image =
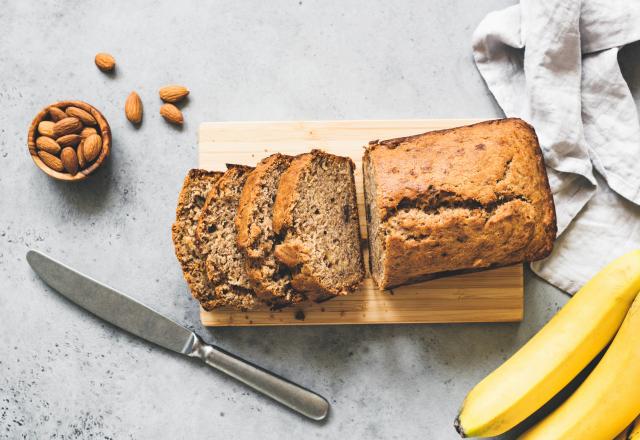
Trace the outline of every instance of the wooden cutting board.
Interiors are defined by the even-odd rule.
[[[201,311],[201,322],[207,326],[244,326],[289,325],[411,323],[494,322],[520,321],[523,317],[523,269],[522,264],[483,272],[452,276],[384,291],[376,289],[371,278],[367,278],[360,289],[352,295],[335,298],[320,304],[308,304],[275,312],[265,309],[245,312],[223,309],[210,312]],[[332,153],[351,157],[356,165],[356,179],[362,236],[366,239],[366,234],[361,164],[363,148],[371,140],[399,137],[479,122],[474,119],[426,119],[420,120],[309,121],[277,122],[210,122],[201,124],[199,131],[199,167],[211,170],[224,170],[227,163],[254,165],[270,154],[277,152],[294,155],[318,148]]]

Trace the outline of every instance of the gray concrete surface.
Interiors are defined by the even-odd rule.
[[[520,324],[380,326],[204,330],[198,322],[198,306],[190,299],[172,250],[169,231],[179,187],[187,169],[196,165],[196,133],[199,122],[211,120],[264,120],[437,117],[495,117],[501,115],[472,63],[469,40],[477,23],[487,13],[512,1],[364,1],[184,2],[0,1],[0,390],[0,438],[117,439],[243,439],[324,438],[383,439],[457,439],[451,424],[466,391],[519,347],[567,300],[564,295],[528,273],[525,320]],[[333,410],[327,423],[311,423],[203,366],[133,338],[86,314],[45,287],[28,267],[24,255],[29,248],[40,249],[132,295],[194,329],[220,345],[329,397]],[[26,130],[34,114],[44,105],[65,98],[83,99],[102,109],[113,127],[114,152],[107,166],[87,182],[73,186],[53,181],[34,167],[26,149]],[[170,128],[159,116],[158,87],[175,82],[189,86],[193,93],[184,109],[186,123],[183,129]],[[145,120],[138,130],[128,124],[123,113],[123,103],[130,90],[137,90],[145,104]],[[113,53],[119,63],[114,77],[102,74],[94,67],[93,56],[98,50]],[[640,72],[633,64],[625,72],[636,79]]]

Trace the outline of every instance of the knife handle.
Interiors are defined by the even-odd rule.
[[[189,356],[201,359],[206,364],[232,377],[267,396],[311,419],[319,421],[325,419],[328,413],[330,405],[326,399],[319,395],[249,362],[229,353],[218,347],[207,344],[194,334],[195,338]]]

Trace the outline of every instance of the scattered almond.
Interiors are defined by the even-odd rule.
[[[183,117],[182,113],[176,106],[172,104],[167,103],[160,106],[160,113],[163,118],[169,122],[174,124],[181,125],[183,124]]]
[[[53,134],[55,138],[68,134],[77,133],[81,131],[83,127],[82,123],[78,118],[74,117],[67,117],[55,123],[53,127]]]
[[[55,123],[52,121],[41,121],[38,125],[38,133],[43,136],[52,137],[54,132],[53,131],[53,127]]]
[[[177,102],[181,100],[189,94],[189,90],[185,87],[180,85],[167,85],[169,86],[162,87],[159,91],[160,98],[165,102],[173,103]]]
[[[92,134],[97,134],[97,130],[95,128],[91,127],[86,127],[81,130],[80,135],[83,139],[87,137]]]
[[[36,139],[36,145],[38,149],[54,155],[58,154],[61,150],[60,145],[53,139],[49,137],[45,136],[41,136]]]
[[[78,118],[84,125],[90,125],[92,126],[97,124],[95,118],[88,112],[84,110],[77,107],[70,106],[66,108],[65,113],[69,116]]]
[[[48,111],[53,122],[58,122],[58,121],[67,117],[67,115],[64,111],[57,107],[53,106],[48,109]]]
[[[133,90],[127,98],[125,104],[125,114],[127,118],[130,122],[134,124],[138,124],[142,121],[143,111],[143,107],[142,102],[138,94]]]
[[[70,134],[68,135],[62,136],[56,139],[57,143],[62,147],[76,146],[80,143],[81,139],[82,139],[80,135],[76,134]]]
[[[64,167],[61,160],[57,157],[45,151],[38,151],[38,155],[44,164],[48,167],[56,171],[60,172],[64,172]]]
[[[86,167],[86,161],[84,155],[84,144],[85,140],[83,139],[80,143],[77,149],[77,153],[78,163],[80,168],[83,169]]]
[[[78,172],[78,159],[74,148],[70,147],[64,147],[60,155],[60,160],[64,168],[69,174],[74,175]]]
[[[87,163],[91,162],[98,157],[101,151],[102,147],[102,140],[100,136],[96,134],[92,134],[85,139],[83,145],[83,154],[85,159]]]
[[[115,67],[115,60],[113,56],[107,53],[98,53],[95,57],[95,64],[101,71],[106,72],[112,71]]]

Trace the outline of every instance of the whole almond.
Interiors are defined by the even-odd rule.
[[[91,127],[86,127],[81,130],[80,135],[83,139],[87,137],[92,134],[97,134],[97,130],[95,128]]]
[[[166,102],[173,103],[177,102],[181,100],[189,94],[189,90],[185,87],[180,85],[170,85],[163,87],[159,90],[159,94],[161,99]]]
[[[98,53],[95,57],[95,64],[101,71],[106,72],[112,71],[115,67],[116,64],[113,56],[107,53]]]
[[[86,161],[84,155],[84,144],[85,140],[83,139],[80,143],[77,149],[77,155],[79,167],[80,169],[84,169],[86,166]]]
[[[82,130],[83,126],[81,122],[78,118],[74,117],[67,117],[55,123],[53,127],[53,134],[55,138],[66,135],[74,133],[78,133]]]
[[[84,140],[83,147],[83,154],[85,159],[87,163],[91,162],[96,159],[99,155],[102,148],[102,140],[100,136],[95,134],[89,136]]]
[[[74,148],[70,147],[64,147],[60,155],[60,159],[64,168],[69,174],[74,175],[78,172],[78,159]]]
[[[60,145],[53,139],[49,137],[45,136],[41,136],[36,139],[36,145],[38,149],[54,155],[57,155],[61,150]]]
[[[66,115],[78,118],[85,125],[90,125],[92,126],[97,124],[95,118],[88,112],[84,110],[77,107],[70,106],[65,109]]]
[[[143,107],[142,102],[138,94],[133,90],[127,98],[125,104],[125,114],[127,118],[130,122],[134,124],[138,124],[142,121],[143,111]]]
[[[51,137],[53,136],[53,128],[55,123],[52,121],[41,121],[38,125],[38,131],[40,135]]]
[[[160,113],[163,118],[169,122],[175,124],[179,125],[183,124],[183,117],[182,113],[175,105],[166,103],[168,104],[163,104],[160,108]]]
[[[81,139],[82,139],[80,135],[76,134],[70,134],[68,135],[62,136],[56,139],[57,143],[62,147],[76,146],[80,143]]]
[[[59,158],[45,151],[38,151],[38,155],[44,164],[48,167],[56,171],[60,172],[64,172],[64,166]]]
[[[48,109],[49,114],[50,114],[52,121],[56,122],[67,117],[67,115],[64,111],[57,107],[53,106]]]

